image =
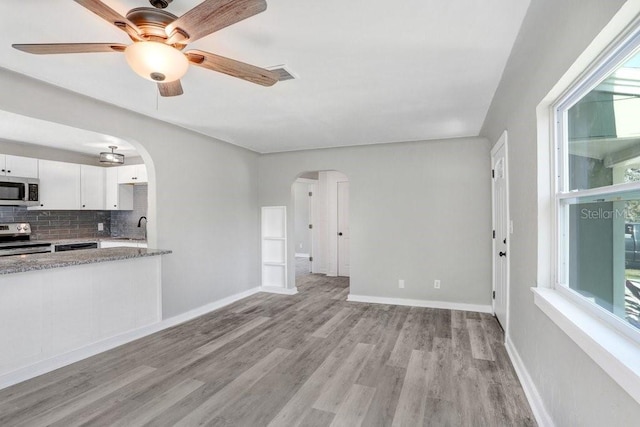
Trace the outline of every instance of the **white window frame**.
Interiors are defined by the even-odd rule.
[[[535,305],[562,331],[571,339],[605,372],[639,404],[640,397],[640,343],[623,331],[633,327],[602,308],[596,306],[558,283],[559,260],[558,215],[558,163],[561,158],[555,143],[558,139],[559,124],[566,126],[566,122],[557,123],[555,112],[559,108],[575,102],[592,89],[621,59],[624,55],[622,49],[632,46],[632,40],[640,40],[640,2],[626,2],[611,20],[570,67],[538,105],[536,109],[537,129],[537,177],[538,207],[537,282],[532,288]],[[617,185],[618,190],[637,189],[638,183]],[[585,190],[583,196],[610,189],[601,189]]]
[[[575,291],[569,288],[566,275],[568,270],[567,261],[569,255],[568,244],[570,238],[563,235],[568,227],[568,207],[561,208],[562,201],[589,196],[606,195],[640,190],[640,182],[625,183],[583,190],[573,190],[569,189],[568,156],[568,111],[572,107],[610,75],[613,71],[632,57],[640,53],[640,27],[623,41],[616,44],[605,53],[604,57],[588,70],[583,77],[552,105],[552,133],[556,158],[554,163],[555,171],[552,177],[552,187],[554,191],[553,211],[554,209],[555,252],[554,281],[555,289],[593,315],[606,322],[614,329],[640,344],[640,330],[614,314],[590,301]]]

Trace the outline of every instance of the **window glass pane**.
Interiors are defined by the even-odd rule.
[[[600,84],[567,111],[568,129],[568,168],[569,188],[564,190],[581,190],[640,180],[640,173],[627,176],[627,170],[640,170],[640,53],[636,55],[612,73]]]
[[[640,195],[636,193],[620,194],[607,197],[574,199],[564,202],[567,223],[569,256],[566,267],[568,275],[568,286],[589,300],[617,316],[636,328],[640,328]]]

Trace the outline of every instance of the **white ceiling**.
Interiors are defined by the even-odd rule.
[[[131,42],[126,35],[74,2],[66,0],[12,2],[0,8],[2,23],[0,30],[0,66],[132,110],[194,130],[261,153],[314,148],[470,136],[478,135],[530,0],[404,0],[400,2],[361,0],[339,1],[268,0],[267,11],[197,41],[189,46],[264,67],[285,64],[300,80],[280,82],[272,87],[263,87],[193,66],[182,80],[185,94],[174,98],[158,98],[156,86],[130,71],[122,54],[30,55],[10,48],[12,43],[99,42]],[[107,4],[124,15],[131,8],[149,5],[147,0],[103,0]],[[197,0],[174,0],[167,10],[179,16],[201,1]]]

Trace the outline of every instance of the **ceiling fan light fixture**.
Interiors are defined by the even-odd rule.
[[[162,83],[169,83],[180,79],[187,71],[189,66],[189,62],[186,56],[181,52],[173,47],[160,42],[148,41],[131,43],[125,50],[125,57],[130,67],[140,76],[151,81]]]
[[[124,164],[125,155],[119,153],[115,153],[114,150],[117,149],[117,146],[109,146],[112,152],[101,152],[99,155],[99,159],[100,163],[103,163],[115,165],[120,165]]]

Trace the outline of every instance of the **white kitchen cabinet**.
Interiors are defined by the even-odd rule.
[[[133,186],[129,185],[123,185],[119,184],[119,167],[106,168],[105,183],[105,192],[106,210],[133,210]]]
[[[118,184],[132,184],[147,183],[148,179],[146,167],[143,163],[139,165],[130,165],[117,167],[118,173]]]
[[[101,167],[86,165],[80,165],[81,183],[81,209],[86,210],[105,210],[105,168]]]
[[[8,176],[28,178],[38,178],[38,159],[18,156],[0,154],[0,176]]]
[[[40,184],[39,188],[40,204],[36,209],[43,210],[78,210],[81,206],[81,169],[79,164],[66,163],[46,160],[40,160],[38,164]]]

